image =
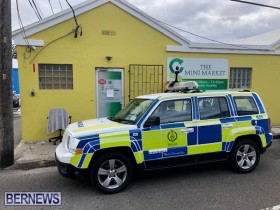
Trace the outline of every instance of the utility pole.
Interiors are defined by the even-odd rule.
[[[7,167],[14,163],[14,145],[13,122],[13,114],[12,91],[12,51],[11,28],[11,0],[0,0],[0,168]]]

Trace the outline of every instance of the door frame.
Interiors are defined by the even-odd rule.
[[[121,101],[122,109],[124,106],[124,90],[125,92],[124,85],[124,68],[117,68],[109,67],[111,68],[105,67],[96,67],[95,70],[95,85],[96,101],[96,117],[99,118],[99,103],[98,86],[98,82],[99,78],[98,77],[98,73],[99,71],[116,72],[121,72],[121,77],[122,83],[121,81],[122,87]]]

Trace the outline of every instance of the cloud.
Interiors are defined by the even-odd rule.
[[[216,40],[224,42],[229,42],[234,40],[251,36],[269,31],[280,29],[280,11],[275,9],[268,8],[240,3],[227,0],[171,0],[126,0],[130,3],[151,16],[159,20],[193,33]],[[38,19],[33,10],[27,1],[19,1],[21,17],[24,25],[30,24],[39,20]],[[44,16],[46,17],[52,14],[48,1],[42,0],[37,0]],[[12,8],[13,30],[19,27],[17,16],[15,0],[12,0]],[[187,38],[196,42],[209,42],[208,40],[202,39],[184,32],[177,31]],[[52,5],[55,12],[62,11],[58,0],[52,0]],[[84,1],[85,0],[68,0],[73,6]],[[266,0],[265,4],[275,6],[280,6],[280,5],[275,5],[275,0]],[[61,0],[60,2],[62,5],[63,9],[69,8],[65,1]],[[254,2],[263,4],[264,2],[260,0],[254,0]]]

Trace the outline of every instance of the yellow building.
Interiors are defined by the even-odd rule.
[[[167,80],[173,80],[173,71],[178,69],[181,80],[196,80],[200,85],[201,89],[247,89],[258,92],[263,100],[270,115],[272,124],[280,124],[280,112],[278,108],[278,94],[280,87],[277,83],[279,78],[280,54],[279,48],[280,42],[264,45],[233,45],[193,43],[128,3],[121,0],[90,0],[74,7],[76,18],[76,22],[71,9],[67,10],[25,27],[25,33],[28,38],[23,39],[23,33],[20,29],[13,32],[13,38],[17,47],[21,93],[22,133],[23,141],[31,141],[46,140],[51,137],[47,133],[47,118],[50,108],[64,107],[72,118],[72,122],[86,119],[112,115],[136,96],[148,93],[162,92]]]

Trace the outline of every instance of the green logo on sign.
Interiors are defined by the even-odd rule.
[[[175,58],[170,61],[169,66],[170,71],[174,74],[176,69],[178,71],[180,72],[180,73],[185,69],[181,66],[183,62],[183,60],[178,58]],[[173,66],[175,63],[176,65],[174,70]],[[179,64],[176,64],[177,62]]]

